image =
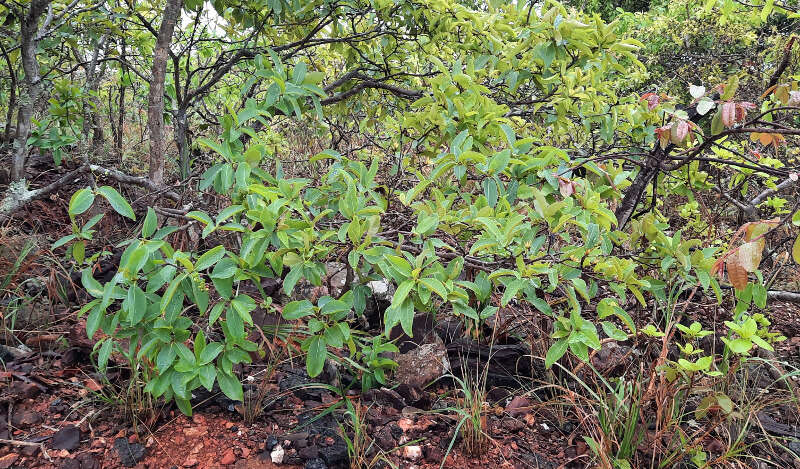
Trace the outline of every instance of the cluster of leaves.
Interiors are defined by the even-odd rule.
[[[84,307],[89,335],[105,332],[98,344],[98,364],[104,368],[112,351],[120,353],[142,376],[151,395],[174,399],[187,414],[192,389],[217,385],[233,400],[243,397],[233,366],[248,362],[257,345],[248,340],[256,307],[266,309],[299,326],[308,375],[319,376],[328,358],[340,359],[360,376],[363,388],[385,383],[393,364],[382,355],[396,350],[387,338],[396,326],[411,336],[416,313],[451,314],[464,320],[474,332],[501,307],[522,306],[552,319],[554,326],[545,362],[549,368],[569,352],[585,361],[603,340],[626,341],[640,333],[652,336],[663,334],[654,324],[638,328],[629,311],[692,287],[722,298],[721,265],[727,265],[729,279],[738,292],[737,314],[725,343],[730,356],[744,356],[754,346],[768,348],[775,337],[767,335],[765,317],[745,312],[766,306],[766,290],[758,265],[770,223],[751,224],[741,230],[745,244],[725,251],[672,228],[658,211],[639,217],[622,230],[612,209],[620,200],[634,172],[624,158],[593,156],[600,145],[610,153],[620,138],[641,150],[655,144],[695,149],[742,124],[756,105],[737,98],[738,77],[708,92],[701,85],[690,88],[691,104],[700,116],[715,111],[709,130],[696,123],[665,94],[620,94],[622,77],[643,78],[642,65],[634,54],[640,43],[617,35],[616,27],[549,1],[535,12],[521,4],[490,5],[487,12],[449,1],[422,1],[408,15],[429,30],[407,66],[425,71],[408,79],[426,92],[405,92],[419,99],[384,118],[381,125],[397,150],[392,161],[329,149],[308,159],[316,178],[288,176],[257,127],[269,125],[275,116],[324,117],[323,75],[299,58],[290,66],[274,53],[252,59],[256,75],[245,84],[242,94],[261,86],[239,109],[220,117],[220,138],[200,140],[218,159],[202,176],[199,187],[231,199],[219,213],[191,212],[186,216],[202,225],[203,239],[216,232],[236,239],[235,248],[216,246],[203,253],[176,251],[166,240],[172,228],[157,228],[153,210],[147,212],[139,238],[128,242],[116,277],[102,286],[86,270],[82,282],[95,299]],[[347,281],[343,291],[275,306],[260,286],[265,278],[281,279],[284,294],[291,295],[302,282],[321,286],[329,260],[346,261]],[[357,330],[355,319],[365,312],[373,281],[390,281],[396,288],[379,334],[371,337]],[[689,377],[698,372],[716,373],[714,356],[701,356],[690,342],[681,345],[683,356],[664,372]],[[659,190],[686,197],[711,187],[698,167],[692,166],[690,179],[683,187],[671,182]],[[80,263],[95,220],[71,234],[73,257]],[[78,215],[90,207],[96,191],[84,189],[73,198],[69,214]],[[796,89],[776,87],[767,100],[790,101]],[[393,2],[375,2],[378,18],[396,11]],[[693,325],[681,330],[692,341],[704,333]],[[356,58],[331,46],[345,64]],[[124,204],[98,189],[116,208]]]

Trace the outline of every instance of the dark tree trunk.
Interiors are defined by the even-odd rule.
[[[181,10],[182,0],[167,0],[157,37],[152,66],[152,76],[148,100],[148,127],[150,135],[149,174],[151,180],[158,185],[164,184],[165,156],[164,134],[163,130],[164,124],[163,118],[165,81],[167,60],[169,53],[169,48],[176,23]]]
[[[21,31],[21,40],[20,49],[23,68],[25,76],[20,89],[16,136],[12,161],[10,179],[15,181],[23,179],[28,150],[27,140],[31,130],[31,124],[34,106],[42,94],[41,79],[36,55],[38,28],[39,20],[51,0],[32,0],[27,14],[23,16],[20,27]]]
[[[183,179],[187,178],[189,174],[189,159],[188,124],[186,112],[187,110],[181,107],[174,114],[174,128],[176,144],[179,152],[181,177]]]
[[[666,148],[662,148],[657,140],[646,160],[631,184],[626,191],[620,204],[615,211],[619,229],[623,229],[627,224],[636,214],[635,212],[650,183],[657,184],[657,176],[662,166],[665,162],[675,146],[672,144],[667,145]],[[697,112],[696,107],[686,109],[690,121],[696,124],[702,121],[705,117],[714,115],[710,113],[702,115]],[[719,99],[719,94],[714,94],[711,98],[715,100]]]
[[[17,104],[17,95],[16,95],[18,83],[17,82],[17,75],[10,58],[1,42],[0,45],[0,49],[6,62],[9,71],[10,81],[10,91],[5,128],[2,142],[12,142],[12,137],[11,133],[12,127],[13,114]]]

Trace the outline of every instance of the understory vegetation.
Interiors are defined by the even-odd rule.
[[[221,393],[234,403],[247,425],[259,425],[287,390],[275,384],[287,369],[304,368],[306,384],[337,396],[320,413],[335,418],[352,467],[409,467],[424,439],[400,438],[396,447],[381,447],[366,423],[381,403],[376,392],[434,396],[440,405],[413,405],[418,413],[446,415],[453,430],[442,437],[442,468],[458,453],[476,461],[504,442],[493,436],[492,413],[528,416],[527,429],[554,420],[571,447],[579,440],[583,449],[562,468],[783,467],[800,460],[800,413],[794,336],[800,299],[800,161],[800,45],[796,39],[800,6],[796,0],[553,1],[385,0],[221,0],[213,1],[0,0],[0,190],[0,308],[5,348],[12,349],[65,323],[78,325],[101,389],[93,394],[134,426],[154,431],[174,407],[189,417],[208,393]],[[59,312],[58,321],[36,319],[36,308]],[[58,332],[54,350],[76,338]],[[442,365],[432,376],[426,370],[432,361]]]

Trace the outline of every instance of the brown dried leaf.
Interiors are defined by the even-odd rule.
[[[738,253],[734,251],[726,260],[726,266],[729,280],[736,290],[743,290],[746,286],[748,282],[748,278],[747,271],[739,264]]]

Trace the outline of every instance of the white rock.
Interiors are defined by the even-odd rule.
[[[281,464],[283,461],[285,452],[281,445],[276,445],[270,454],[271,459],[272,463],[277,464]]]
[[[420,459],[422,456],[422,450],[420,446],[415,445],[403,446],[403,456],[405,459],[414,461]]]

